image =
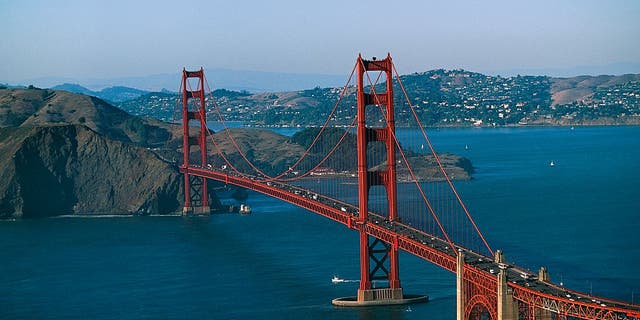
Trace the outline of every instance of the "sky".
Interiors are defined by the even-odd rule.
[[[529,1],[435,1],[419,0],[371,1],[337,0],[314,1],[292,0],[248,1],[244,0],[208,1],[62,0],[0,0],[0,82],[16,83],[40,77],[113,78],[178,72],[185,66],[274,72],[349,75],[359,52],[368,58],[374,56],[383,57],[390,51],[400,74],[438,69],[464,69],[491,74],[520,71],[568,69],[583,66],[629,66],[629,72],[640,72],[640,54],[640,1],[543,0]]]

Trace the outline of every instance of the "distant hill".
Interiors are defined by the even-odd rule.
[[[343,85],[346,80],[346,75],[307,74],[238,70],[205,67],[205,71],[210,86],[217,88],[223,88],[238,91],[260,92],[301,90],[318,86],[323,87],[330,87]],[[158,74],[152,75],[98,79],[92,78],[80,78],[46,77],[25,80],[20,83],[45,88],[51,88],[62,83],[76,83],[95,91],[114,86],[122,86],[139,89],[149,92],[156,92],[165,89],[171,91],[179,91],[181,71],[177,69],[175,73]],[[187,70],[195,70],[201,67],[187,67]]]
[[[66,83],[63,84],[54,86],[49,89],[56,90],[61,90],[76,93],[88,95],[97,96],[96,92],[82,86],[78,84]]]
[[[64,84],[51,87],[52,90],[61,90],[87,95],[94,96],[113,103],[117,103],[129,100],[131,100],[148,93],[147,91],[121,86],[108,87],[99,91],[93,91],[78,84],[64,83]]]
[[[503,126],[526,125],[591,125],[640,124],[640,75],[604,76],[584,76],[568,78],[554,78],[543,76],[518,76],[505,78],[461,70],[440,70],[404,75],[400,77],[422,123],[431,126]],[[244,94],[240,92],[224,90],[212,93],[226,120],[238,121],[257,126],[317,126],[326,118],[340,96],[342,87],[324,88],[317,87],[312,89],[293,91]],[[173,120],[175,108],[179,105],[178,96],[150,94],[117,105],[133,114],[155,117],[166,120]],[[413,114],[409,109],[398,83],[394,85],[396,109],[396,126],[406,126],[414,123]],[[336,125],[349,125],[354,115],[352,109],[342,111],[334,115]],[[355,87],[349,87],[341,104],[346,106],[355,104]],[[209,119],[214,122],[218,114],[212,113]],[[381,93],[384,89],[381,84],[376,90]],[[213,108],[212,102],[208,101],[207,109]]]
[[[551,83],[551,90],[553,105],[562,105],[586,100],[592,96],[597,90],[610,88],[632,82],[640,82],[640,74],[625,74],[627,75],[615,76],[604,75],[600,76],[582,76],[566,78],[552,78]]]
[[[131,114],[144,117],[152,117],[163,121],[170,122],[180,118],[179,114],[179,108],[181,104],[179,97],[176,93],[166,92],[152,92],[131,100],[121,102],[113,105]],[[225,104],[230,101],[242,101],[245,99],[250,100],[253,95],[246,92],[241,92],[223,89],[216,89],[212,93],[218,103]],[[240,112],[248,112],[250,110],[244,110]],[[208,104],[212,103],[209,100]]]
[[[98,92],[97,96],[102,99],[113,103],[117,103],[134,99],[140,96],[148,93],[148,91],[141,90],[133,88],[121,86],[116,86],[103,89]]]
[[[216,132],[212,137],[216,140],[216,144],[225,154],[227,159],[234,163],[240,171],[249,172],[254,171],[244,160],[230,140],[228,134],[232,135],[240,147],[252,160],[253,164],[268,174],[275,175],[282,173],[295,164],[317,135],[319,128],[307,128],[300,131],[291,137],[287,137],[266,129],[258,129],[234,128],[227,131]],[[328,170],[336,174],[345,175],[357,175],[357,160],[356,155],[353,151],[356,147],[356,134],[348,133],[340,146],[330,158],[326,159],[320,170]],[[321,137],[302,162],[297,165],[295,170],[305,172],[315,167],[340,140],[345,131],[341,128],[327,128]],[[408,160],[415,169],[414,173],[421,180],[443,180],[441,173],[432,155],[421,155],[409,150],[405,150]],[[440,159],[451,178],[459,180],[470,180],[473,168],[469,160],[461,156],[449,154],[441,154]],[[375,145],[369,152],[370,168],[382,170],[386,167],[386,161],[380,158],[384,153],[382,145]],[[226,163],[214,150],[210,150],[209,158],[213,167],[223,167]],[[398,181],[411,181],[408,171],[404,165],[398,165]]]
[[[335,151],[334,155],[325,161],[325,167],[337,172],[346,171],[350,174],[357,174],[357,156],[354,151],[357,147],[357,135],[351,132],[346,135],[341,144]],[[435,158],[430,154],[420,154],[411,150],[402,148],[413,170],[414,175],[421,181],[440,181],[444,180]],[[311,150],[306,162],[304,160],[298,168],[311,168],[321,161],[341,139],[345,132],[345,128],[326,128],[323,134]],[[443,153],[438,156],[447,173],[452,179],[463,180],[469,180],[474,170],[470,160],[461,156]],[[367,149],[368,165],[373,170],[385,171],[387,166],[386,157],[386,148],[381,144],[373,144]],[[296,133],[290,138],[290,142],[305,147],[309,146],[319,132],[320,128],[306,128]],[[400,160],[401,164],[397,165],[397,177],[400,182],[413,181],[407,167]],[[401,155],[397,151],[397,159],[402,159]]]

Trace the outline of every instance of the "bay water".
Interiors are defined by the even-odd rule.
[[[56,218],[33,220],[0,221],[0,319],[196,319],[455,319],[455,275],[408,254],[401,254],[401,278],[405,293],[428,294],[431,301],[420,305],[350,309],[334,307],[329,302],[336,297],[355,295],[358,284],[358,235],[345,227],[297,207],[251,192],[246,202],[254,209],[251,215],[218,215],[190,218],[177,217]],[[476,170],[473,181],[456,182],[457,188],[493,249],[503,249],[507,260],[535,271],[541,266],[548,267],[553,281],[573,289],[627,301],[640,302],[640,127],[547,127],[526,128],[433,129],[428,132],[437,150],[463,155],[471,160]],[[410,137],[419,134],[414,130],[398,129],[398,137]],[[331,283],[333,275],[345,279],[343,283]]]

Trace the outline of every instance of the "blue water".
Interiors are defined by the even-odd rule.
[[[252,192],[248,201],[254,210],[252,216],[218,215],[205,218],[159,217],[97,218],[62,218],[21,221],[0,221],[0,319],[100,319],[179,318],[248,319],[263,318],[290,319],[455,319],[455,284],[453,275],[408,254],[401,255],[401,277],[405,292],[428,294],[432,300],[427,304],[399,307],[348,309],[332,307],[329,302],[334,297],[355,295],[357,282],[334,284],[330,281],[334,274],[348,280],[358,280],[358,235],[326,219]],[[543,265],[549,268],[553,280],[575,289],[629,301],[640,301],[640,218],[640,160],[640,127],[578,127],[574,129],[556,128],[448,129],[431,131],[430,135],[438,150],[462,154],[471,159],[476,169],[475,180],[457,183],[458,189],[493,249],[503,249],[508,260],[535,270]],[[415,136],[415,131],[403,130],[398,136]]]

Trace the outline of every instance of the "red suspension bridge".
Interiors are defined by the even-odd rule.
[[[537,275],[507,262],[499,250],[494,252],[482,234],[454,186],[444,158],[435,151],[389,55],[384,59],[365,60],[359,56],[346,84],[341,90],[332,91],[336,102],[323,124],[314,131],[315,135],[297,160],[277,168],[265,166],[234,131],[227,128],[220,109],[211,95],[203,71],[183,71],[182,89],[183,163],[180,169],[184,175],[185,191],[184,214],[209,213],[210,209],[207,183],[209,179],[255,191],[285,201],[342,224],[360,234],[360,285],[354,302],[362,304],[402,302],[408,295],[403,293],[400,278],[398,253],[401,249],[457,274],[457,319],[564,319],[569,318],[592,319],[640,319],[640,306],[577,292],[551,282],[544,267]],[[395,128],[396,105],[414,118],[414,126],[420,134],[420,140],[402,140]],[[226,129],[213,135],[207,127],[207,102],[213,106],[212,112]],[[383,286],[372,287],[372,281],[383,281]],[[356,85],[351,84],[355,73]],[[394,96],[394,89],[402,94]],[[352,163],[344,159],[358,159]],[[428,161],[431,167],[423,168]]]

